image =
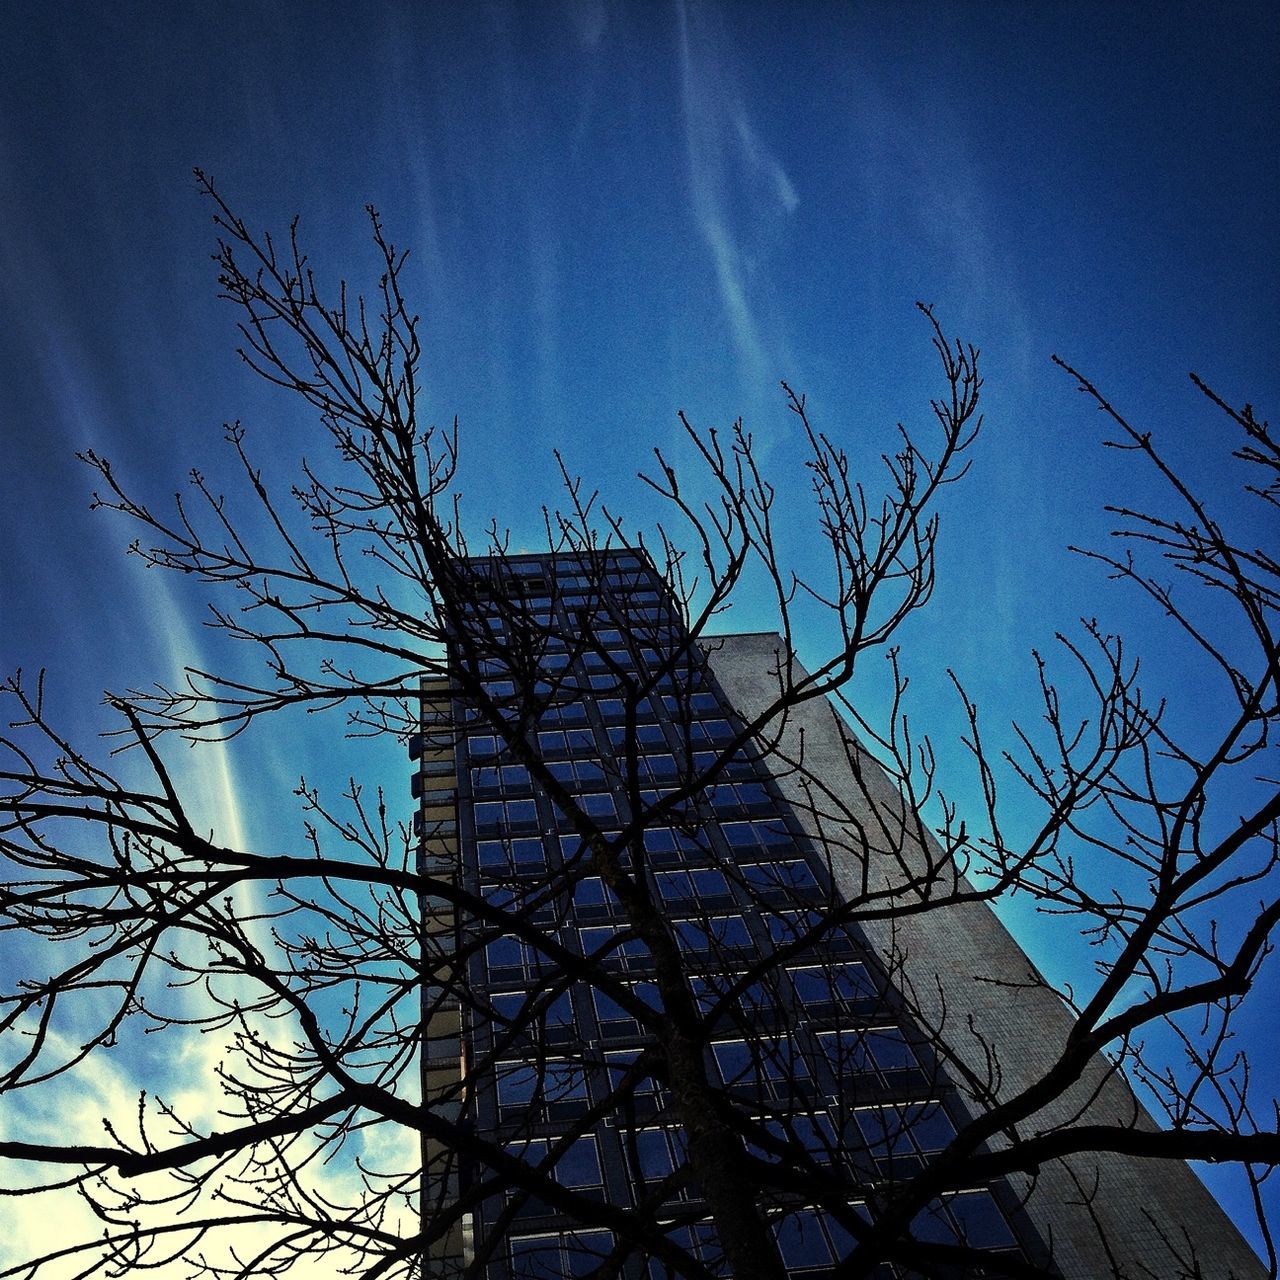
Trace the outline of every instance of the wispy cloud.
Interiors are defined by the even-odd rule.
[[[746,113],[739,105],[734,111],[733,122],[745,160],[768,181],[776,194],[778,202],[787,213],[793,213],[799,204],[799,197],[788,175],[774,155],[761,143]]]
[[[783,326],[760,301],[768,295],[766,251],[774,226],[798,207],[800,198],[791,179],[754,128],[733,70],[730,54],[713,10],[696,8],[677,0],[679,67],[690,191],[695,220],[712,260],[721,306],[736,352],[744,397],[757,414],[776,405],[772,392],[779,378],[793,373]]]
[[[600,45],[609,24],[609,11],[604,0],[581,0],[581,2],[572,4],[568,8],[568,13],[579,47],[585,50],[594,50]]]
[[[195,743],[189,751],[168,753],[177,784],[196,829],[214,832],[215,840],[234,848],[245,848],[249,835],[243,787],[237,780],[229,744],[215,741]],[[164,577],[155,572],[132,575],[142,597],[137,603],[138,612],[148,617],[151,631],[160,644],[169,669],[165,676],[168,683],[181,684],[187,668],[209,670],[211,665],[190,622],[190,606],[179,600]]]

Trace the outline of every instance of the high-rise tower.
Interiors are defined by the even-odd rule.
[[[631,1280],[680,1274],[682,1256],[717,1274],[723,1263],[704,1190],[688,1168],[686,1133],[673,1098],[655,956],[609,883],[609,862],[529,772],[532,751],[657,911],[674,940],[703,1024],[703,1064],[725,1118],[760,1175],[760,1210],[791,1276],[834,1276],[865,1224],[957,1134],[971,1114],[963,1078],[993,1063],[1019,1081],[1036,1070],[1036,1037],[1062,1031],[1066,1011],[1043,992],[1024,1007],[979,981],[984,975],[1015,979],[1030,966],[985,906],[959,910],[946,925],[891,926],[845,921],[840,907],[867,884],[882,843],[909,861],[914,837],[891,829],[892,791],[882,811],[825,822],[821,796],[871,769],[825,702],[796,710],[780,752],[764,757],[743,735],[744,721],[765,705],[781,653],[777,636],[723,637],[706,653],[693,645],[661,579],[640,554],[623,552],[475,561],[474,614],[455,621],[454,670],[467,669],[480,696],[467,699],[444,687],[427,689],[418,781],[423,867],[450,876],[491,911],[459,912],[442,899],[423,903],[428,948],[451,979],[425,987],[423,1096],[466,1116],[478,1151],[423,1147],[425,1203],[467,1202],[467,1226],[436,1243],[428,1267],[443,1276],[477,1261],[491,1280],[617,1273]],[[1074,1278],[1100,1275],[1099,1205],[1079,1177],[1104,1177],[1122,1193],[1102,1214],[1156,1212],[1126,1229],[1147,1260],[1175,1226],[1165,1201],[1195,1203],[1200,1230],[1243,1279],[1257,1262],[1186,1168],[1145,1180],[1110,1157],[1102,1168],[1072,1170],[1078,1200],[1058,1170],[1027,1186],[979,1178],[930,1199],[911,1229],[924,1251],[881,1266],[877,1276],[1002,1274],[1001,1259]],[[493,1150],[550,1172],[563,1194],[536,1194],[495,1168]],[[609,1224],[618,1211],[672,1248],[627,1246]],[[786,1177],[807,1163],[864,1192],[835,1203],[820,1177]],[[1102,1106],[1137,1107],[1122,1081],[1105,1081]],[[958,1245],[986,1252],[986,1268],[946,1258]],[[942,1024],[958,1027],[954,1045],[936,1039]]]

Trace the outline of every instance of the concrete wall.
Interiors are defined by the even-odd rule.
[[[1016,1190],[1028,1196],[1027,1209],[1067,1280],[1093,1280],[1113,1276],[1162,1280],[1253,1280],[1266,1274],[1256,1256],[1201,1182],[1185,1164],[1105,1154],[1075,1157],[1043,1168],[1034,1183],[1013,1181]],[[925,1026],[941,1027],[940,1036],[961,1061],[985,1079],[993,1058],[999,1070],[998,1098],[1010,1097],[1042,1076],[1071,1026],[1071,1015],[987,906],[967,904],[863,926],[873,947],[900,962]],[[825,832],[838,887],[852,895],[866,870],[876,884],[902,874],[888,850],[904,848],[908,867],[922,865],[926,856],[914,834],[901,838],[902,824],[911,820],[889,778],[860,750],[846,725],[823,699],[796,711],[781,745],[785,754],[804,757],[806,769],[847,806],[855,820],[840,820],[831,805],[804,791],[796,774],[778,776],[779,786],[812,836]],[[782,641],[776,634],[727,636],[710,647],[711,667],[732,703],[748,718],[776,694],[775,670]],[[1155,1127],[1123,1078],[1100,1056],[1081,1087],[1034,1119],[1030,1133],[1070,1122],[1083,1107],[1087,1121]],[[1030,984],[1019,988],[985,982],[984,977]],[[861,779],[850,761],[862,761]]]

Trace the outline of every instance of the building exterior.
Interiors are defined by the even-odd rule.
[[[1156,1280],[1261,1280],[1267,1269],[1188,1165],[1100,1152],[1053,1164],[1015,1187],[1040,1238],[1050,1243],[1053,1262],[1066,1280],[1089,1280],[1116,1275]],[[981,1077],[989,1070],[989,1050],[998,1054],[1001,1099],[1017,1094],[1043,1076],[1071,1027],[1070,1011],[1042,979],[1022,950],[987,905],[973,902],[918,917],[862,926],[866,943],[876,954],[901,954],[922,1018],[942,1028],[948,1046],[967,1070]],[[866,759],[846,724],[825,701],[800,708],[778,747],[783,755],[795,754],[802,739],[807,767],[863,817],[854,836],[848,819],[816,816],[794,777],[778,776],[776,784],[803,828],[821,827],[827,848],[834,850],[834,880],[846,892],[853,892],[863,877],[861,859],[850,853],[867,834],[888,823],[893,829],[870,835],[867,856],[874,860],[878,848],[912,851],[909,817],[887,777],[872,763],[855,771],[851,762]],[[1040,1127],[1079,1122],[1157,1127],[1122,1076],[1101,1056],[1079,1086],[1045,1111]],[[726,636],[714,663],[717,679],[734,706],[747,717],[769,696],[769,677],[782,643],[776,634]]]
[[[912,846],[892,825],[892,789],[862,815],[825,821],[813,788],[846,789],[861,756],[827,704],[810,703],[790,725],[782,756],[805,757],[805,771],[785,770],[743,750],[695,802],[662,809],[690,772],[704,769],[766,700],[781,641],[771,636],[723,637],[706,654],[694,648],[653,566],[635,552],[589,556],[527,556],[480,563],[474,615],[450,660],[478,677],[491,706],[520,724],[551,772],[609,838],[644,813],[644,880],[675,932],[699,1007],[711,1018],[706,1060],[741,1114],[820,1163],[844,1162],[869,1188],[908,1179],[948,1142],[969,1113],[958,1079],[996,1045],[1010,1088],[1033,1077],[1044,1045],[1065,1027],[1066,1011],[1043,989],[1019,1009],[976,978],[1026,972],[1029,962],[984,906],[930,915],[906,937],[888,927],[819,926],[865,878],[880,843]],[[475,1131],[531,1163],[553,1162],[558,1184],[661,1225],[668,1238],[717,1273],[721,1257],[697,1187],[684,1172],[683,1136],[661,1083],[646,1067],[658,1047],[645,1010],[659,1008],[649,952],[631,931],[578,834],[454,686],[427,688],[417,779],[422,864],[529,926],[524,933],[454,912],[442,899],[422,903],[428,945],[466,981],[464,1009],[446,981],[424,993],[423,1096],[464,1116]],[[935,1201],[915,1224],[920,1240],[968,1244],[1078,1280],[1112,1274],[1098,1234],[1133,1243],[1134,1275],[1178,1275],[1158,1261],[1192,1207],[1206,1276],[1261,1275],[1249,1249],[1188,1169],[1152,1173],[1117,1158],[1073,1172],[1105,1183],[1104,1205],[1056,1170],[1027,1185],[977,1184]],[[433,1246],[427,1274],[447,1275],[478,1261],[489,1280],[589,1275],[614,1255],[614,1239],[444,1151],[424,1146],[423,1198],[429,1206],[468,1197],[466,1226]],[[839,1215],[781,1191],[764,1206],[789,1275],[827,1277],[854,1244]],[[673,1275],[661,1257],[631,1253],[620,1264],[628,1280]],[[1120,1078],[1109,1078],[1097,1105],[1133,1114],[1140,1108]],[[934,1040],[945,1007],[958,1033],[943,1054]],[[585,980],[570,961],[591,957],[609,981]],[[529,689],[543,697],[536,722],[528,718]],[[924,1274],[882,1266],[880,1276]],[[998,1274],[965,1268],[927,1274]],[[537,936],[564,950],[548,956]]]

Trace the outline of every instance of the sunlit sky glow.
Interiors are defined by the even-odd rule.
[[[782,489],[784,546],[802,568],[817,563],[781,378],[807,393],[816,424],[845,446],[870,484],[898,420],[926,429],[937,378],[915,300],[934,302],[944,327],[984,349],[987,425],[970,478],[945,499],[937,598],[903,636],[918,723],[931,730],[964,798],[944,669],[954,667],[996,728],[1030,711],[1030,652],[1085,615],[1128,627],[1179,722],[1190,726],[1215,695],[1132,607],[1064,547],[1105,537],[1104,502],[1151,498],[1149,479],[1100,446],[1103,426],[1048,358],[1059,352],[1153,432],[1211,496],[1231,491],[1216,420],[1188,384],[1188,369],[1265,416],[1280,402],[1280,245],[1277,230],[1280,19],[1269,5],[583,4],[559,5],[10,5],[0,46],[0,433],[1,666],[51,669],[51,698],[83,734],[102,728],[101,690],[175,679],[183,664],[216,661],[193,592],[123,557],[131,531],[87,510],[90,478],[73,453],[92,446],[157,499],[181,486],[191,466],[222,474],[221,423],[242,418],[257,452],[274,463],[322,448],[303,409],[258,384],[236,359],[232,312],[215,298],[209,217],[189,174],[199,164],[252,224],[283,229],[295,213],[320,274],[368,280],[367,201],[412,256],[407,282],[424,317],[426,416],[462,427],[466,508],[477,531],[495,514],[521,549],[540,544],[541,504],[557,502],[556,449],[630,520],[648,521],[652,505],[634,478],[656,444],[686,458],[675,410],[706,426],[745,417]],[[288,795],[300,774],[337,790],[349,772],[386,785],[409,812],[394,746],[334,748],[335,726],[297,725],[178,760],[205,820],[225,839],[278,850],[297,841]],[[1010,913],[1030,954],[1059,979],[1088,973],[1057,935],[1017,908]],[[749,595],[724,625],[744,630],[772,625],[758,598]],[[130,1093],[129,1063],[115,1060],[109,1088]]]

